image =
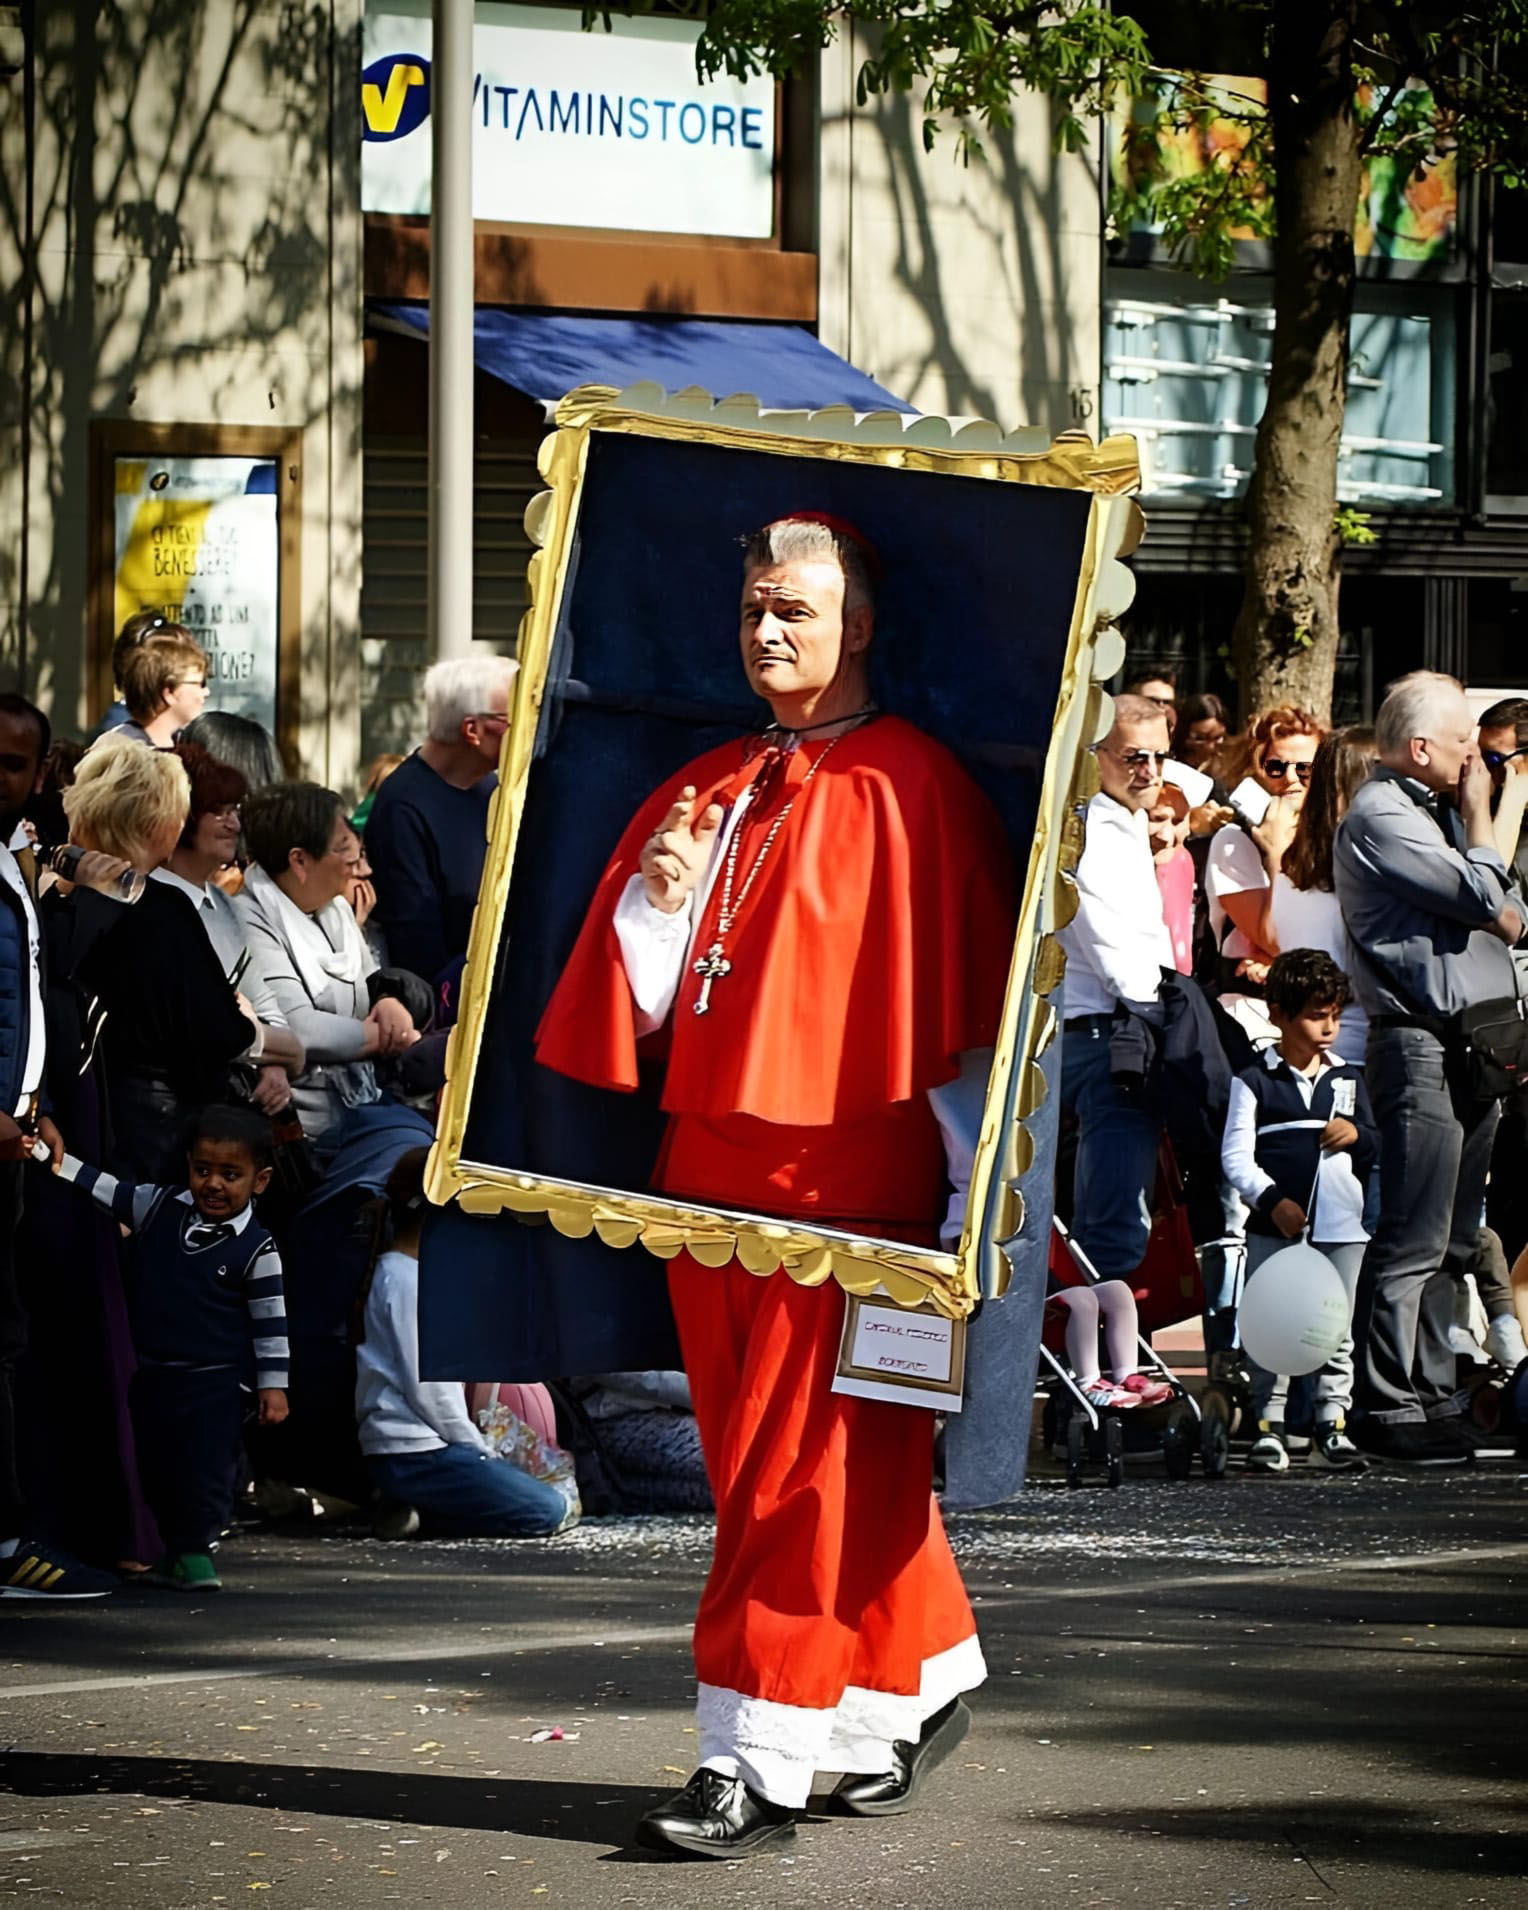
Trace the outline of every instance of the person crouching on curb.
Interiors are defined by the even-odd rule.
[[[1351,1326],[1358,1277],[1368,1236],[1363,1221],[1365,1190],[1380,1144],[1360,1066],[1331,1051],[1350,988],[1344,971],[1323,951],[1297,948],[1280,954],[1271,964],[1265,986],[1265,1005],[1280,1038],[1233,1081],[1221,1159],[1224,1173],[1248,1206],[1248,1283],[1265,1260],[1309,1230],[1310,1244],[1336,1267],[1347,1293],[1349,1335],[1316,1377],[1316,1426],[1309,1463],[1347,1472],[1366,1470],[1366,1462],[1345,1434],[1354,1374]],[[1253,1376],[1251,1411],[1259,1432],[1247,1462],[1250,1470],[1282,1472],[1290,1465],[1283,1423],[1289,1376],[1270,1373],[1248,1357]]]
[[[287,1417],[288,1346],[281,1262],[275,1243],[254,1215],[252,1202],[269,1184],[273,1170],[268,1121],[252,1109],[216,1105],[203,1108],[190,1125],[187,1187],[128,1184],[65,1153],[55,1171],[105,1208],[136,1239],[137,1255],[128,1293],[133,1342],[139,1363],[130,1394],[143,1487],[167,1547],[164,1555],[145,1581],[196,1594],[222,1589],[211,1553],[233,1514],[246,1397],[253,1381],[261,1425],[277,1424]]]
[[[379,1236],[364,1301],[363,1334],[357,1349],[356,1406],[360,1446],[378,1499],[375,1527],[378,1537],[527,1537],[555,1536],[579,1522],[578,1504],[562,1487],[526,1472],[499,1455],[471,1416],[463,1383],[422,1379],[418,1324],[420,1235],[425,1208],[424,1179],[428,1150],[422,1147],[405,1152],[393,1168],[385,1188],[388,1228]],[[387,1233],[391,1249],[380,1251]]]

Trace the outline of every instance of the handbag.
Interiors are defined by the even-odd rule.
[[[1460,1012],[1459,1023],[1466,1046],[1469,1082],[1473,1093],[1481,1100],[1501,1099],[1528,1084],[1528,1010],[1520,996],[1510,996],[1473,1005]]]

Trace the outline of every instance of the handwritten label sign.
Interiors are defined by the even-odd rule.
[[[176,457],[117,456],[114,469],[115,535],[114,630],[139,610],[151,609],[187,627],[208,656],[208,707],[252,718],[275,730],[279,641],[279,526],[275,459],[228,456]]]
[[[847,1298],[844,1333],[833,1391],[851,1395],[917,1405],[949,1413],[960,1411],[964,1372],[965,1322],[952,1320],[926,1307],[904,1308],[888,1300]]]

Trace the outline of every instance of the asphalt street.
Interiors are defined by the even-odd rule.
[[[686,1634],[710,1545],[703,1519],[594,1521],[557,1542],[382,1545],[351,1529],[237,1535],[220,1555],[228,1589],[208,1599],[140,1589],[95,1606],[0,1606],[0,1898],[78,1906],[319,1906],[408,1904],[621,1906],[1034,1906],[1528,1905],[1528,1781],[1523,1676],[1528,1650],[1528,1494],[1514,1465],[1450,1475],[1127,1482],[1120,1492],[1037,1483],[1011,1511],[952,1520],[952,1535],[976,1601],[990,1668],[971,1736],[931,1783],[917,1814],[874,1823],[811,1816],[791,1853],[744,1864],[674,1864],[629,1847],[637,1814],[681,1783],[694,1762]]]

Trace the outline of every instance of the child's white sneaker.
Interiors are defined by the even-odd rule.
[[[1251,1448],[1247,1464],[1250,1471],[1281,1473],[1289,1469],[1290,1457],[1281,1425],[1272,1425],[1267,1422],[1260,1422],[1259,1436]]]
[[[1341,1422],[1331,1422],[1317,1427],[1312,1437],[1307,1463],[1312,1466],[1339,1471],[1362,1472],[1368,1470],[1368,1462],[1348,1437]]]

